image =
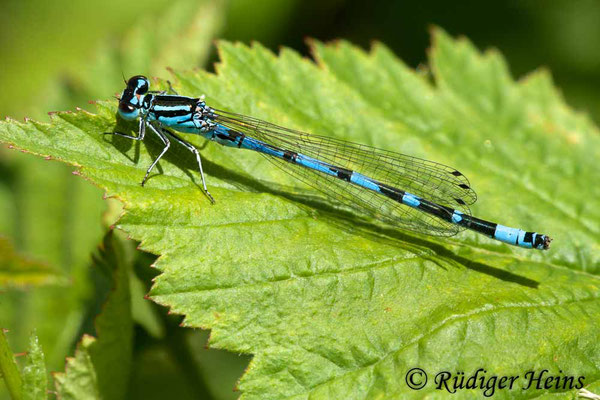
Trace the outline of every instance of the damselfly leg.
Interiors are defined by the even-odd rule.
[[[151,171],[158,162],[167,151],[170,147],[170,142],[168,138],[162,132],[158,130],[150,123],[145,123],[161,140],[165,146],[157,158],[153,162],[148,169],[141,183],[141,186],[144,186],[148,178]]]
[[[203,189],[207,197],[208,197],[212,204],[215,204],[215,200],[208,190],[207,187],[203,170],[201,158],[199,151],[190,143],[186,141],[174,133],[168,130],[164,129],[163,128],[163,132],[170,136],[175,140],[185,147],[195,155],[197,160],[198,166],[200,172]]]
[[[111,134],[137,141],[141,141],[145,138],[146,125],[158,136],[165,146],[159,155],[148,168],[140,186],[144,186],[152,170],[165,153],[170,149],[170,143],[168,136],[178,142],[195,155],[201,177],[202,187],[205,194],[213,205],[215,201],[213,197],[207,189],[206,180],[204,175],[201,157],[199,151],[190,143],[186,141],[174,133],[160,126],[156,128],[150,123],[141,118],[139,125],[138,136],[129,135],[118,132],[104,132],[104,134]]]
[[[178,92],[175,91],[172,86],[171,82],[169,80],[165,81],[167,82],[169,89],[169,91],[175,95],[178,95]]]
[[[141,186],[144,186],[148,178],[151,171],[158,162],[162,157],[168,150],[170,146],[170,142],[166,136],[161,132],[160,132],[151,124],[147,122],[141,117],[140,120],[138,132],[138,136],[129,135],[119,132],[104,132],[105,136],[106,134],[115,135],[133,140],[140,141],[144,140],[146,127],[147,126],[158,136],[165,146],[157,158],[153,162],[147,170],[145,175],[141,183]]]
[[[117,132],[105,132],[102,134],[107,135],[115,135],[138,141],[143,141],[143,140],[145,136],[145,128],[146,122],[142,119],[140,119],[138,131],[138,136],[128,135],[123,133]]]

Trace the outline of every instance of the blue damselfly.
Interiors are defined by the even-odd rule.
[[[476,201],[476,195],[465,176],[455,169],[439,163],[328,137],[309,134],[289,129],[254,118],[212,108],[206,105],[203,97],[189,97],[149,90],[149,80],[143,76],[134,76],[126,82],[127,86],[120,96],[118,113],[125,120],[139,119],[138,137],[117,132],[107,132],[135,140],[143,140],[148,129],[158,136],[164,145],[163,150],[149,167],[142,181],[143,186],[153,168],[170,147],[170,138],[184,146],[195,155],[200,173],[204,192],[213,204],[214,200],[207,188],[200,154],[196,148],[172,131],[199,135],[225,146],[256,151],[263,155],[275,165],[320,191],[331,199],[399,228],[437,236],[451,236],[466,228],[500,241],[525,248],[547,249],[552,239],[546,235],[521,230],[472,217],[469,206]]]

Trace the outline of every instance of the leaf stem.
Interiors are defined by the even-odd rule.
[[[6,383],[9,392],[13,400],[22,400],[22,378],[20,374],[13,354],[9,346],[4,329],[0,329],[0,371]]]

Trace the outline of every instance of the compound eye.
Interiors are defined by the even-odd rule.
[[[144,78],[144,80],[140,80],[139,79],[137,88],[136,93],[142,95],[147,93],[149,88],[148,82],[147,79]]]
[[[119,110],[125,113],[131,113],[135,111],[135,107],[129,104],[121,102],[119,105]]]
[[[147,78],[146,77],[141,75],[136,75],[138,76],[134,76],[128,80],[127,85],[128,89],[134,90],[137,94],[145,94],[148,90],[149,86],[149,82]]]
[[[130,78],[127,82],[127,87],[131,89],[135,89],[136,88],[138,84],[138,80],[144,76],[134,76]]]

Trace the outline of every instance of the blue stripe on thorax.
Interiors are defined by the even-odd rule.
[[[150,118],[157,120],[166,126],[172,127],[174,129],[179,130],[180,127],[188,122],[193,126],[194,126],[192,121],[189,120],[191,119],[190,115],[172,116],[169,117],[158,114]]]
[[[186,104],[182,105],[154,105],[152,108],[153,111],[157,113],[166,112],[180,111],[187,112],[191,114],[191,108],[193,108],[189,105]]]

